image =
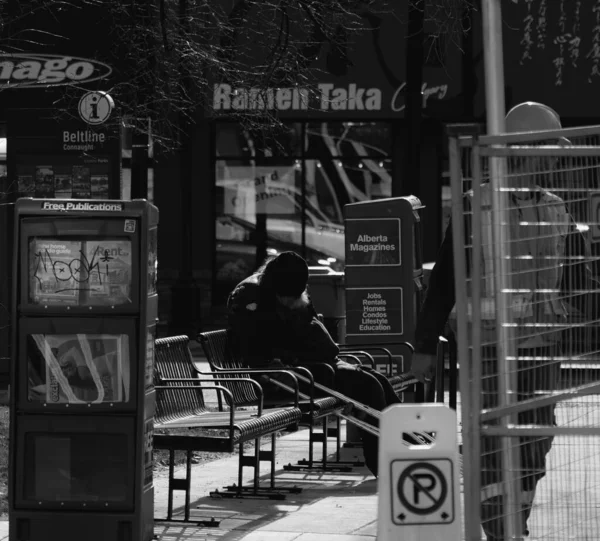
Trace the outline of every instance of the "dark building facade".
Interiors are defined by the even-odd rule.
[[[472,31],[453,40],[448,36],[435,37],[440,27],[426,20],[424,36],[425,51],[422,75],[423,113],[418,139],[420,178],[407,178],[404,166],[409,149],[415,150],[413,127],[406,118],[407,88],[406,52],[408,12],[404,2],[393,2],[394,12],[363,15],[363,31],[347,33],[340,42],[321,42],[302,81],[261,90],[212,77],[205,113],[197,115],[187,150],[165,154],[158,145],[148,195],[160,209],[159,244],[160,334],[187,332],[222,325],[226,295],[233,285],[252,271],[264,255],[291,248],[304,254],[311,264],[343,269],[343,206],[347,203],[399,195],[417,195],[426,206],[422,212],[424,261],[433,260],[442,237],[445,222],[443,208],[448,206],[448,166],[444,128],[447,123],[485,121],[485,89],[480,14],[474,10],[462,23]],[[565,1],[523,0],[503,3],[506,107],[527,100],[541,101],[557,109],[566,125],[589,124],[600,118],[596,97],[600,82],[600,7],[595,0]],[[113,45],[100,13],[86,15],[89,24],[65,26],[64,21],[45,21],[47,33],[67,33],[69,39],[51,39],[44,52],[76,55],[101,61],[113,67],[111,77],[88,84],[85,89],[107,90],[128,76],[120,67],[121,49]],[[52,108],[65,88],[2,91],[0,112],[5,123],[18,109]],[[239,119],[263,109],[276,116],[282,124],[267,131],[249,130]],[[130,155],[120,140],[120,167],[114,175],[120,198],[131,196],[131,178],[125,166]],[[17,170],[9,168],[4,187],[18,183]],[[220,0],[225,11],[234,9],[238,1]],[[3,299],[7,298],[11,284],[3,279]],[[29,127],[23,122],[18,133],[27,135]],[[114,119],[124,114],[117,101]],[[35,136],[37,123],[30,121],[30,133]],[[9,263],[4,263],[3,274],[9,272]],[[11,137],[6,131],[10,156]],[[78,115],[71,110],[70,121]]]
[[[114,45],[107,37],[108,19],[102,9],[89,6],[84,10],[58,10],[53,14],[40,10],[27,10],[18,2],[6,2],[3,6],[2,50],[0,56],[0,221],[0,385],[6,384],[11,333],[11,310],[13,285],[13,202],[20,197],[90,199],[129,198],[131,194],[131,132],[124,127],[122,108],[117,105],[105,122],[94,126],[83,120],[78,111],[79,100],[88,91],[109,90],[122,75],[118,70]]]
[[[201,326],[222,325],[225,296],[238,281],[251,273],[265,255],[289,249],[303,253],[311,265],[325,265],[342,271],[344,263],[343,206],[348,203],[400,195],[416,194],[424,202],[425,258],[433,259],[442,233],[441,197],[445,166],[444,121],[465,119],[465,99],[462,92],[464,55],[455,44],[435,39],[436,25],[431,21],[426,24],[422,89],[424,114],[420,129],[420,178],[405,178],[403,166],[411,135],[405,119],[407,74],[406,63],[407,7],[402,3],[395,3],[394,13],[363,16],[364,30],[347,34],[343,44],[324,42],[317,49],[307,73],[300,83],[268,89],[236,86],[215,77],[212,81],[207,114],[196,123],[191,190],[194,209],[190,220],[193,278],[201,308]],[[177,281],[178,269],[173,263],[181,261],[179,224],[161,216],[161,238],[170,239],[161,245],[161,269],[164,281]],[[177,165],[170,161],[156,164],[156,202],[164,212],[174,217],[181,201],[163,177],[176,177]],[[249,129],[237,120],[244,114],[254,115],[259,109],[275,115],[282,124],[265,131]],[[181,305],[165,296],[165,313],[179,314]],[[235,2],[223,2],[232,8]]]
[[[586,125],[597,122],[600,116],[600,109],[597,98],[600,85],[600,2],[593,0],[518,0],[518,2],[502,2],[505,91],[508,107],[526,101],[539,101],[555,109],[560,115],[566,125]],[[475,17],[473,67],[475,74],[475,115],[479,118],[485,118],[485,100],[483,70],[483,52],[481,46],[481,24],[479,18]]]

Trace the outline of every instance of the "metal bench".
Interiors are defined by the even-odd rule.
[[[303,415],[298,405],[298,383],[294,374],[287,372],[297,395],[289,406],[271,409],[263,408],[262,389],[258,383],[244,379],[243,384],[252,385],[257,397],[256,408],[252,411],[240,411],[231,392],[209,376],[199,377],[188,347],[189,340],[187,336],[159,338],[155,342],[155,366],[154,379],[156,394],[155,430],[166,429],[164,433],[155,433],[153,440],[154,448],[169,450],[169,479],[167,520],[173,520],[173,493],[177,490],[185,491],[185,510],[184,521],[189,521],[190,513],[191,466],[193,451],[234,452],[235,446],[239,446],[238,483],[221,491],[211,492],[211,496],[226,497],[257,497],[273,499],[285,499],[285,492],[301,492],[297,487],[275,487],[276,434],[291,427],[296,429]],[[203,390],[214,389],[227,406],[228,411],[214,411],[205,404]],[[186,455],[186,472],[184,478],[174,478],[174,451],[184,451]],[[268,487],[259,486],[260,466],[261,461],[269,461],[271,468],[270,483]],[[246,465],[254,469],[253,484],[248,487],[243,486],[243,469]],[[185,434],[169,432],[169,429],[205,428],[206,432]],[[270,450],[259,450],[262,436],[271,436]],[[244,455],[244,443],[254,440],[254,453]]]
[[[309,428],[309,441],[308,458],[301,460],[295,465],[289,464],[283,467],[287,470],[315,469],[333,471],[351,471],[353,466],[361,466],[365,464],[361,461],[341,461],[341,419],[339,414],[348,409],[348,403],[340,398],[330,397],[315,398],[313,393],[301,394],[300,407],[303,413],[301,422]],[[197,334],[197,339],[204,351],[212,371],[222,374],[221,384],[230,390],[236,403],[240,407],[256,403],[254,387],[247,382],[234,381],[226,378],[243,374],[250,380],[250,368],[237,357],[230,346],[229,332],[224,329]],[[335,461],[328,460],[328,437],[336,437],[336,450]],[[308,386],[313,385],[312,375],[305,369],[298,369],[300,378],[305,377],[308,381]],[[315,460],[314,445],[322,444],[322,460]],[[332,415],[335,420],[335,429],[328,424]],[[324,368],[331,368],[332,381],[334,376],[333,369],[325,364]],[[273,382],[284,388],[284,384]]]
[[[300,407],[305,411],[304,420],[310,427],[314,420],[310,415],[315,415],[316,407],[320,400],[328,401],[336,398],[335,407],[326,414],[333,414],[370,433],[379,436],[378,422],[381,416],[381,412],[363,404],[328,387],[314,381],[308,370],[297,367],[293,367],[298,379],[310,387],[309,395],[300,391]],[[216,373],[238,375],[244,372],[248,374],[255,371],[249,368],[235,355],[230,343],[230,334],[228,330],[224,329],[197,334],[197,338],[203,348],[211,367]],[[407,434],[405,440],[406,445],[416,442],[427,443],[432,441],[430,435],[424,434]],[[222,381],[222,384],[240,395],[248,393],[251,389],[241,389],[239,383]],[[405,389],[417,382],[410,374],[404,374],[398,377],[402,380]],[[319,391],[328,396],[324,399],[314,398],[314,391]],[[337,452],[338,461],[340,452],[339,430],[338,429]],[[370,417],[376,423],[369,423],[364,417]],[[329,407],[330,402],[324,402],[324,408]],[[354,355],[346,352],[342,355]],[[307,409],[312,402],[312,409]],[[340,462],[333,462],[333,464],[340,464]],[[232,372],[231,367],[235,367]]]

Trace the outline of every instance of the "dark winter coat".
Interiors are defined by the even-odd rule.
[[[293,310],[278,310],[273,294],[261,287],[263,273],[255,273],[237,285],[229,297],[227,305],[229,326],[232,331],[237,352],[252,367],[261,367],[276,359],[287,365],[304,365],[314,363],[322,363],[335,364],[339,349],[324,326],[318,319],[312,303],[305,307]]]

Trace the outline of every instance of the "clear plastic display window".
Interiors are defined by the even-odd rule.
[[[129,336],[124,334],[29,334],[27,338],[28,380],[28,402],[40,402],[50,404],[81,404],[128,403],[131,390]]]
[[[132,242],[128,239],[109,238],[105,239],[72,239],[41,237],[32,237],[29,241],[29,302],[35,305],[58,306],[110,306],[132,304]]]
[[[24,499],[45,502],[96,502],[100,504],[108,502],[118,503],[127,501],[131,486],[128,442],[126,434],[101,434],[91,433],[71,434],[35,433],[25,434],[25,464],[30,465],[24,469]]]

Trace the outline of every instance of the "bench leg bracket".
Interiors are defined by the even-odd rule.
[[[190,512],[191,480],[191,469],[193,451],[186,451],[186,464],[185,477],[179,478],[175,477],[174,469],[175,449],[169,449],[169,471],[168,502],[167,517],[163,519],[159,519],[155,518],[155,522],[170,522],[194,524],[203,527],[219,527],[221,522],[212,517],[209,519],[190,519]],[[173,501],[174,491],[184,491],[185,495],[184,518],[173,518]]]
[[[309,458],[300,460],[295,465],[290,463],[282,468],[287,471],[305,471],[309,470],[314,471],[349,472],[353,471],[353,467],[360,467],[364,466],[364,461],[345,461],[341,460],[341,420],[339,416],[336,416],[336,424],[335,428],[329,427],[328,420],[329,416],[325,416],[322,421],[322,429],[319,433],[314,431],[314,424],[309,426]],[[329,437],[336,437],[336,458],[332,461],[328,460],[328,454],[327,445]],[[314,460],[314,443],[322,442],[322,460]]]
[[[275,467],[276,445],[276,433],[270,434],[271,444],[271,450],[260,450],[260,437],[254,440],[254,453],[251,455],[244,455],[244,446],[241,442],[239,446],[238,483],[224,487],[224,491],[215,490],[209,494],[214,498],[256,498],[276,500],[284,500],[287,493],[302,493],[302,488],[296,486],[290,487],[283,487],[275,486]],[[269,487],[264,487],[260,486],[260,461],[270,462],[270,472]],[[252,486],[243,486],[243,468],[244,466],[253,468],[253,479]]]

